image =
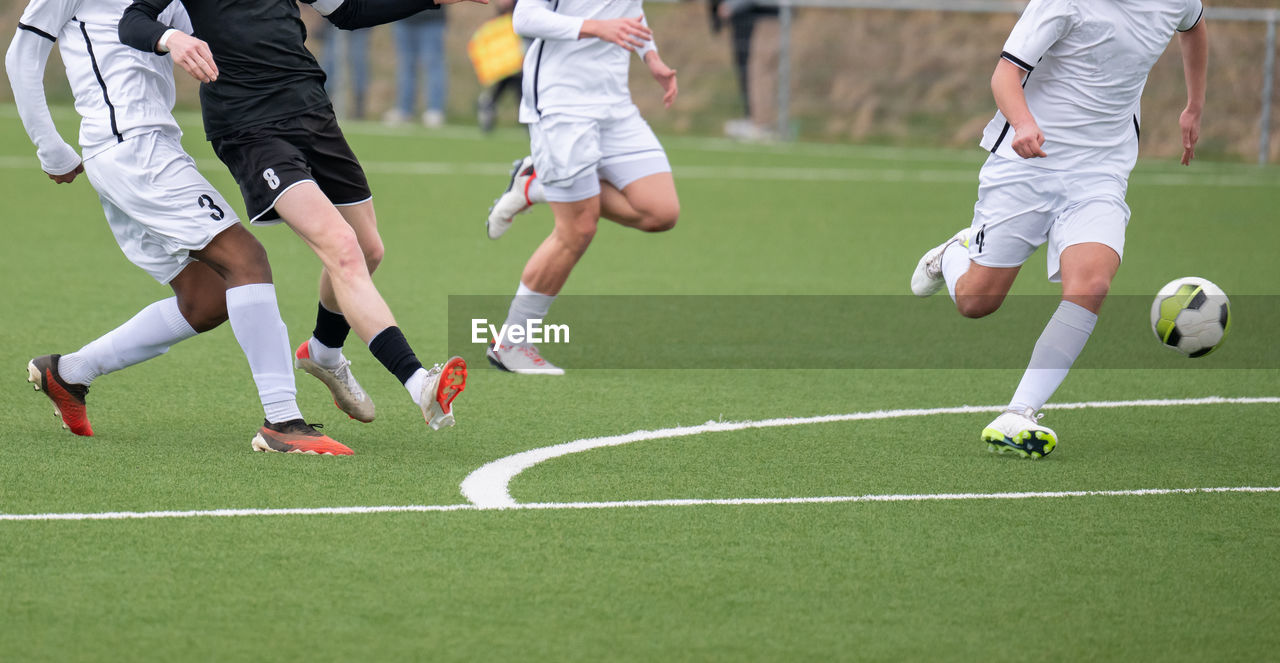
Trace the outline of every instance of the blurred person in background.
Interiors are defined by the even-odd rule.
[[[445,125],[448,88],[448,70],[445,52],[445,35],[446,27],[445,10],[421,12],[392,24],[397,52],[397,83],[396,104],[384,117],[386,124],[397,125],[405,123],[415,116],[422,72],[426,73],[425,110],[421,116],[422,124],[431,129]]]
[[[529,126],[531,155],[515,162],[506,191],[496,200],[487,220],[488,237],[498,239],[511,227],[513,218],[538,203],[548,204],[554,216],[554,229],[527,261],[506,319],[506,328],[527,327],[532,320],[543,320],[573,269],[592,242],[601,217],[650,234],[667,231],[676,225],[680,207],[670,164],[662,145],[631,99],[628,74],[632,54],[639,57],[662,90],[664,107],[669,108],[678,96],[677,73],[663,62],[644,17],[642,0],[519,0],[512,20],[517,33],[535,40],[524,60],[525,75],[520,120]],[[487,355],[490,363],[501,370],[522,374],[563,375],[564,370],[546,361],[532,342],[492,340]]]
[[[340,115],[348,115],[355,119],[362,119],[365,115],[369,76],[369,63],[368,54],[370,29],[345,31],[339,30],[327,21],[321,21],[318,37],[323,43],[324,50],[320,64],[326,75],[325,88]],[[349,107],[344,93],[349,87],[351,94]],[[350,76],[349,83],[344,83],[348,72]]]
[[[468,52],[482,88],[477,101],[477,122],[483,133],[489,133],[495,128],[497,117],[497,106],[503,94],[509,91],[514,95],[517,107],[522,99],[523,61],[527,43],[515,33],[512,22],[515,0],[496,0],[494,4],[498,12],[498,16],[487,21],[479,27],[468,42]]]
[[[764,139],[770,135],[765,123],[759,115],[762,110],[759,103],[753,104],[752,65],[753,39],[757,34],[758,23],[778,17],[777,7],[764,5],[753,0],[709,0],[712,31],[718,34],[727,23],[729,30],[734,70],[738,83],[743,112],[743,117],[726,122],[724,130],[729,137],[750,140]],[[760,77],[756,75],[756,81],[760,83]]]

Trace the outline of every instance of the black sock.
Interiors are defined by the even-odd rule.
[[[314,338],[328,348],[342,348],[351,329],[344,315],[330,311],[321,303],[318,307],[316,323],[313,333]]]
[[[404,384],[423,366],[412,350],[400,329],[396,326],[390,326],[377,334],[369,344],[369,348],[373,355],[392,373]]]

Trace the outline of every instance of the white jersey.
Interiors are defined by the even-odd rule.
[[[584,21],[636,17],[643,16],[642,0],[518,0],[513,17],[513,27],[518,34],[535,40],[526,53],[523,72],[523,95],[520,110],[520,122],[534,123],[544,114],[562,113],[597,119],[614,119],[630,114],[634,109],[628,86],[628,74],[631,52],[615,44],[594,38],[578,39]],[[650,40],[639,51],[640,58],[657,47]]]
[[[1136,162],[1141,121],[1140,101],[1149,73],[1175,32],[1190,30],[1198,23],[1204,10],[1200,0],[1031,0],[1005,43],[1002,58],[1028,72],[1023,85],[1027,103],[1046,140],[1042,150],[1049,156],[1024,160],[1012,150],[1013,130],[999,111],[985,129],[981,145],[996,155],[1045,169],[1104,171],[1127,177]]]
[[[43,74],[51,46],[57,42],[75,100],[76,111],[82,116],[79,140],[85,160],[133,135],[159,130],[175,135],[182,134],[171,113],[175,98],[172,60],[166,55],[145,54],[119,43],[117,23],[132,0],[31,0],[19,21],[19,28],[5,60],[21,119],[36,147],[43,169],[56,175],[71,171],[80,162],[73,149],[60,138],[49,115],[44,95]],[[189,33],[191,24],[181,3],[174,2],[161,17],[166,24]]]

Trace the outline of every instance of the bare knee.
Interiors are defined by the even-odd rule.
[[[372,246],[362,246],[365,262],[370,273],[374,272],[383,260],[385,252],[385,248],[380,239],[374,241]]]
[[[985,317],[998,310],[1003,300],[1003,296],[985,295],[958,295],[956,299],[956,308],[962,316],[973,319]]]
[[[645,212],[642,222],[637,228],[643,231],[652,233],[669,231],[674,228],[678,220],[680,211],[678,203],[652,211]]]
[[[1073,283],[1069,290],[1066,290],[1064,294],[1069,297],[1077,297],[1081,298],[1101,300],[1105,298],[1109,292],[1110,286],[1110,279],[1105,276],[1094,276]]]
[[[344,226],[335,231],[315,248],[331,278],[347,283],[368,277],[370,271],[367,264],[367,258],[354,233],[348,227]]]
[[[557,227],[555,231],[559,240],[564,247],[576,255],[580,256],[585,252],[593,240],[597,230],[597,225],[594,220],[590,223],[583,223],[567,224]]]
[[[178,297],[179,312],[197,333],[201,333],[212,330],[228,320],[224,293],[217,293],[221,296]]]

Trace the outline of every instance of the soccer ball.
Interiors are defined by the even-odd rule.
[[[1195,277],[1183,277],[1170,282],[1160,289],[1152,305],[1150,317],[1153,331],[1162,344],[1193,358],[1207,355],[1221,344],[1230,326],[1230,309],[1228,297],[1219,287],[1206,279]]]

